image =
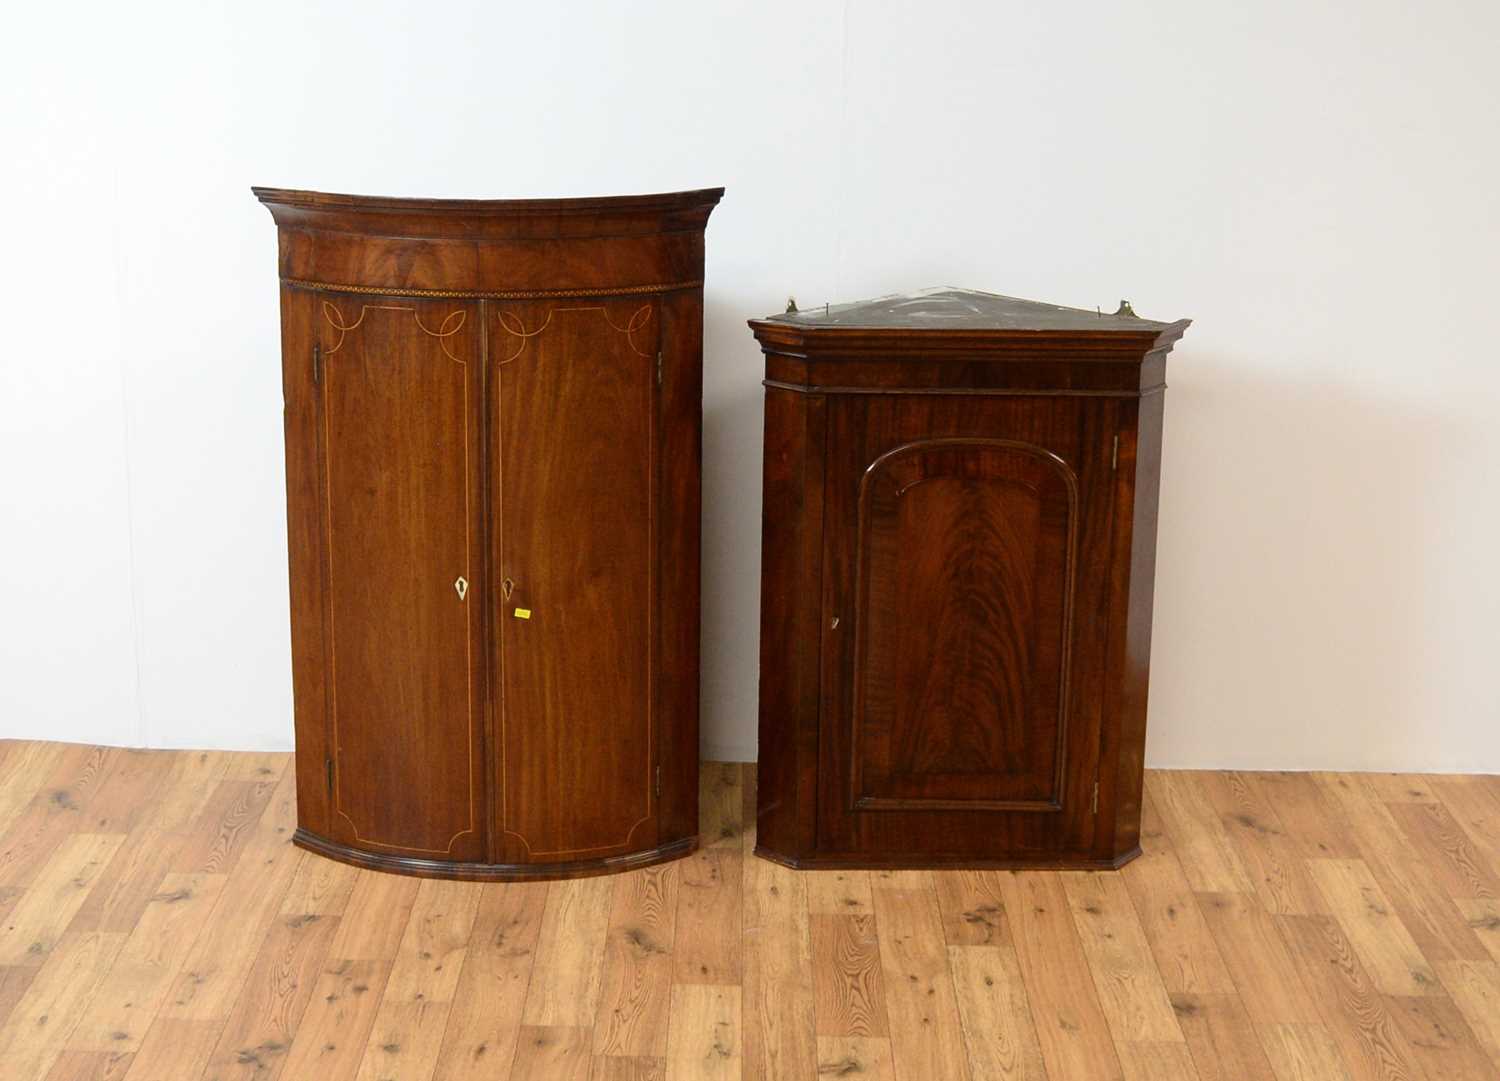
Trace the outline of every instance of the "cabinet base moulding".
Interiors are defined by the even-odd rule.
[[[383,855],[349,847],[298,829],[293,836],[294,844],[309,851],[361,868],[423,877],[473,881],[530,881],[581,878],[620,872],[662,863],[690,855],[698,848],[698,837],[689,837],[651,849],[607,857],[554,863],[500,864],[428,859],[395,855]]]
[[[1038,870],[1117,870],[1141,854],[1141,847],[1137,846],[1115,857],[1074,856],[1045,854],[1030,858],[977,859],[969,856],[926,853],[906,855],[883,855],[877,858],[861,855],[820,854],[795,857],[758,847],[754,851],[756,856],[795,870],[1008,870],[1015,871]]]

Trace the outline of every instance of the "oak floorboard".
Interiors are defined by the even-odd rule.
[[[1500,963],[1458,961],[1441,963],[1436,966],[1450,996],[1468,1023],[1475,1038],[1500,1074]]]
[[[863,870],[815,870],[801,873],[807,895],[807,906],[810,915],[874,915],[870,872]]]
[[[1171,994],[1171,1002],[1201,1081],[1275,1081],[1275,1076],[1256,1028],[1237,993],[1180,991]]]
[[[1169,840],[1165,834],[1153,801],[1148,795],[1143,804],[1142,831],[1142,855],[1124,867],[1121,875],[1130,893],[1163,982],[1168,992],[1234,993],[1235,987]]]
[[[614,883],[607,876],[550,883],[528,991],[522,1017],[523,1024],[541,1029],[587,1028],[588,1036],[584,1041],[586,1067],[600,993],[603,956],[608,933]],[[549,1046],[562,1036],[548,1036]],[[569,1035],[566,1040],[571,1047],[573,1036]]]
[[[1466,1019],[1451,998],[1430,996],[1386,997],[1386,1008],[1403,1040],[1420,1077],[1431,1079],[1481,1077],[1493,1067]]]
[[[804,878],[793,870],[750,856],[743,865],[745,961],[741,1007],[743,1038],[743,1075],[746,1081],[778,1081],[816,1076],[817,1060],[813,977],[806,884]]]
[[[1088,1077],[1101,1081],[1115,1081],[1124,1075],[1059,874],[1048,872],[1033,872],[1005,876],[1002,881],[1018,965],[1024,981],[1048,1076],[1054,1079]]]
[[[510,1076],[548,890],[546,882],[487,884],[482,893],[434,1075],[434,1081],[467,1081],[477,1075],[492,1081],[501,1081]]]
[[[742,847],[744,828],[744,804],[740,764],[703,762],[700,769],[700,846],[705,847],[729,847],[737,850]]]
[[[840,916],[812,915],[810,921],[817,1034],[821,1036],[888,1036],[888,1031],[880,948],[874,916]]]
[[[292,916],[279,915],[259,946],[243,986],[202,1073],[203,1081],[277,1081],[313,991],[338,926],[339,917],[312,913]]]
[[[36,975],[39,967],[27,966],[0,966],[0,1026],[4,1025],[11,1012],[27,991]]]
[[[1010,931],[1005,915],[1003,895],[999,877],[1003,872],[979,870],[955,870],[934,874],[934,880],[946,941],[949,945],[1002,946],[1010,944]]]
[[[1441,986],[1432,968],[1363,861],[1357,860],[1312,860],[1309,864],[1313,877],[1328,900],[1331,910],[1377,988],[1383,993],[1398,995],[1441,993]]]
[[[1489,783],[1490,778],[1461,775],[1445,775],[1434,778],[1435,788],[1445,806],[1453,817],[1465,831],[1493,874],[1500,875],[1500,786]]]
[[[1241,1001],[1256,1024],[1299,1023],[1315,1020],[1319,1016],[1316,1003],[1304,984],[1296,964],[1270,915],[1260,908],[1254,897],[1241,894],[1199,894],[1198,899],[1200,908],[1233,979]]]
[[[35,1081],[472,1081],[660,1081],[679,1077],[790,1081],[1173,1081],[1491,1081],[1500,1076],[1500,782],[1481,776],[1147,772],[1140,857],[1118,872],[1077,873],[907,869],[797,872],[755,857],[754,768],[712,763],[702,770],[702,850],[693,859],[575,882],[462,883],[371,873],[291,847],[296,785],[290,755],[129,750],[0,740],[0,1079]]]
[[[597,1056],[593,1057],[589,1081],[665,1081],[666,1073],[665,1058],[633,1056]]]
[[[290,1081],[354,1081],[367,1049],[369,1035],[378,1013],[392,962],[384,960],[348,960],[329,958],[321,968],[279,1074]]]
[[[720,847],[701,849],[678,863],[680,868],[677,894],[676,943],[672,952],[675,983],[740,984],[742,977],[742,852]]]
[[[874,892],[892,1055],[899,1076],[950,1078],[961,1081],[969,1077],[956,996],[935,895],[928,889],[888,889],[877,886]]]
[[[101,876],[124,840],[123,834],[76,833],[65,838],[0,924],[0,966],[39,966],[43,964]]]
[[[1279,1081],[1353,1081],[1332,1039],[1320,1023],[1281,1023],[1268,1026],[1263,1030],[1266,1051]]]
[[[1339,1048],[1344,1061],[1356,1081],[1367,1078],[1382,1081],[1411,1081],[1418,1077],[1404,1041],[1389,1017],[1383,999],[1336,918],[1315,916],[1279,916],[1278,925],[1316,1001],[1324,1027]]]
[[[1126,886],[1118,876],[1071,872],[1060,875],[1101,1005],[1112,1030],[1117,1048],[1128,1042],[1160,1043],[1185,1042]]]
[[[672,990],[680,873],[680,862],[623,873],[616,880],[606,942],[600,1001],[595,1023],[592,1052],[597,1056],[661,1059],[665,1057]]]
[[[133,1052],[89,1052],[65,1051],[55,1062],[44,1081],[123,1081],[135,1056]]]
[[[76,1050],[115,1051],[138,1051],[200,934],[207,929],[207,919],[224,887],[225,875],[170,873],[165,876],[93,998],[89,1011],[70,1038],[67,1046]]]
[[[178,1081],[199,1076],[207,1064],[222,1027],[221,1021],[172,1018],[157,1015],[139,1049],[135,1051],[124,1081]]]
[[[688,983],[672,987],[670,1030],[666,1060],[666,1081],[739,1081],[742,1074],[741,988],[737,985],[729,986]]]
[[[43,1077],[66,1048],[76,1028],[89,1012],[95,997],[128,938],[124,933],[70,932],[64,935],[54,952],[36,973],[0,1028],[0,1060],[19,1078]]]
[[[1309,914],[1327,912],[1326,902],[1307,874],[1303,850],[1291,836],[1273,805],[1264,800],[1248,774],[1234,772],[1205,774],[1198,783],[1220,814],[1222,823],[1265,909],[1276,914]]]
[[[857,1081],[898,1081],[891,1053],[890,1042],[886,1037],[832,1036],[820,1036],[817,1040],[817,1056],[816,1077],[821,1081],[825,1079],[853,1079]]]
[[[590,1053],[591,1030],[566,1026],[542,1026],[524,1025],[520,1031],[510,1076],[527,1081],[590,1081],[592,1059]]]
[[[1160,818],[1164,831],[1177,851],[1182,868],[1194,891],[1220,893],[1253,892],[1254,885],[1225,829],[1220,815],[1198,786],[1193,774],[1182,771],[1162,771],[1147,777],[1147,790]]]
[[[1361,857],[1428,963],[1434,964],[1449,960],[1481,960],[1488,956],[1485,948],[1437,884],[1434,876],[1412,853],[1386,804],[1369,798],[1360,774],[1312,774],[1325,793],[1340,805]]]
[[[92,819],[89,814],[94,799],[118,758],[120,749],[66,744],[43,782],[19,810],[0,823],[0,887],[28,887],[39,870],[50,858],[62,841],[74,833],[92,832]]]
[[[1047,1075],[1023,979],[1013,947],[1007,946],[949,946],[948,953],[969,1066],[973,1081],[1046,1081]]]

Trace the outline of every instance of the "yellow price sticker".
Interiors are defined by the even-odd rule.
[[[515,618],[526,620],[531,618],[532,613],[529,608],[521,608],[519,607],[514,609],[514,614]]]

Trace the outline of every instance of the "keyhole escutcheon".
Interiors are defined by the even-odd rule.
[[[468,582],[462,575],[454,582],[454,587],[460,600],[465,599],[468,589]]]

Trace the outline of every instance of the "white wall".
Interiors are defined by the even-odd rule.
[[[1196,319],[1170,366],[1149,759],[1154,765],[1500,770],[1500,451],[1496,297],[1500,8],[1491,1],[1084,4],[905,2],[565,5],[300,3],[32,5],[10,11],[0,46],[4,333],[0,338],[0,735],[170,746],[289,747],[291,732],[274,230],[250,183],[381,194],[492,196],[611,194],[726,184],[708,234],[703,697],[707,752],[753,757],[756,695],[761,360],[743,321],[798,297],[805,305],[944,283],[1091,307],[1130,298],[1142,315]]]

